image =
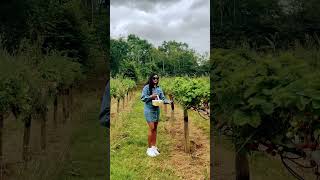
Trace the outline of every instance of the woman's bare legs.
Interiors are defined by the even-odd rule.
[[[158,122],[148,122],[149,129],[148,132],[148,144],[149,148],[156,145],[156,141],[157,131]]]
[[[148,122],[149,129],[148,130],[148,145],[150,149],[154,144],[153,145],[154,133],[155,126],[154,122]]]
[[[158,122],[154,122],[154,137],[153,141],[152,146],[156,146],[157,130]]]

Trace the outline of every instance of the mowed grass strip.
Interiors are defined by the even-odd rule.
[[[158,128],[157,145],[162,153],[158,156],[153,158],[146,156],[147,145],[147,135],[148,129],[147,124],[144,118],[143,109],[144,104],[139,98],[140,94],[137,93],[131,109],[124,112],[120,112],[113,123],[111,123],[111,156],[111,179],[123,180],[138,179],[164,179],[168,180],[173,179],[179,179],[179,177],[174,174],[174,170],[168,164],[170,144],[170,135],[165,129],[165,124],[164,117],[162,112]],[[110,108],[116,108],[115,106]]]
[[[77,111],[78,114],[80,112],[79,119],[73,119],[74,126],[72,129],[72,134],[70,142],[69,157],[65,161],[63,165],[63,170],[60,176],[53,178],[59,180],[96,180],[107,179],[107,141],[107,133],[106,129],[99,124],[98,117],[100,109],[100,100],[96,98],[96,93],[90,93],[85,96],[76,97],[82,99],[78,101],[83,104]]]

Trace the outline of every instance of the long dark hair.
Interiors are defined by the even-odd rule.
[[[159,78],[159,75],[155,73],[151,73],[148,80],[145,84],[145,85],[149,85],[149,92],[151,96],[152,92],[152,88],[154,87],[153,78],[156,74]]]

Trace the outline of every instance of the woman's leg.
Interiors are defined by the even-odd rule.
[[[148,144],[149,148],[151,148],[153,144],[153,135],[154,137],[153,133],[155,126],[154,127],[154,122],[148,122],[149,129],[148,130]]]
[[[155,122],[154,125],[154,133],[153,146],[156,146],[156,143],[157,131],[158,122]]]

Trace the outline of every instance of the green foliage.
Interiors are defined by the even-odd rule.
[[[319,46],[319,38],[320,28],[319,24],[320,20],[319,4],[317,0],[303,1],[305,0],[247,0],[243,1],[229,0],[216,0],[212,5],[212,37],[214,37],[213,44],[213,48],[229,48],[240,47],[245,44],[256,50],[270,50],[274,51],[278,49],[285,49],[291,47],[298,41],[307,47],[311,40],[313,44]]]
[[[123,78],[117,77],[119,78],[111,78],[110,83],[110,96],[118,100],[122,99],[126,96],[128,92],[132,91],[136,86],[136,85],[135,81],[132,80],[127,78]]]
[[[40,64],[39,68],[41,72],[41,76],[48,81],[59,90],[66,89],[70,88],[76,82],[84,78],[84,77],[81,70],[81,66],[79,63],[73,62],[67,57],[62,56],[57,54],[51,54],[53,55],[46,56],[44,61]]]
[[[208,73],[209,67],[209,63],[208,56],[203,56],[199,55],[186,44],[174,41],[164,41],[162,45],[158,47],[154,47],[146,40],[144,40],[134,35],[129,35],[126,39],[122,38],[116,39],[111,39],[111,47],[110,47],[112,75],[113,77],[119,74],[123,74],[127,77],[137,80],[142,79],[149,76],[152,72],[156,72],[162,75],[202,75]]]
[[[107,9],[100,0],[99,2],[92,0],[89,6],[87,1],[80,1],[74,0],[62,1],[50,0],[46,1],[40,0],[26,0],[28,1],[14,0],[16,1],[1,2],[0,12],[0,19],[2,19],[0,27],[1,40],[5,48],[11,53],[17,51],[22,40],[26,39],[30,40],[32,45],[41,39],[40,46],[43,54],[53,51],[58,51],[71,58],[75,61],[83,65],[82,68],[87,71],[94,66],[91,58],[103,54],[104,50],[106,55],[102,55],[106,60],[107,49],[106,45],[109,44],[109,35],[104,31],[108,30]],[[92,21],[97,19],[97,21],[94,25]],[[94,4],[94,9],[91,8]]]
[[[218,120],[228,124],[235,129],[235,142],[244,143],[240,138],[245,139],[250,137],[250,142],[257,140],[267,139],[280,144],[279,136],[285,138],[285,134],[290,131],[297,136],[301,131],[305,132],[302,127],[309,127],[308,131],[313,132],[316,130],[316,126],[309,126],[318,122],[320,113],[319,109],[320,87],[320,82],[318,77],[320,76],[319,66],[314,66],[314,61],[319,61],[318,56],[314,56],[313,61],[295,51],[288,51],[279,53],[279,55],[259,55],[246,50],[229,50],[215,49],[212,57],[213,63],[213,76],[210,82],[214,84],[213,93],[214,111],[214,115]],[[292,126],[293,119],[299,119],[297,124]]]
[[[106,60],[106,46],[109,42],[109,35],[104,32],[108,29],[107,7],[105,2],[97,1],[78,1],[74,0],[60,1],[50,0],[46,1],[40,0],[31,0],[23,1],[19,0],[0,2],[0,17],[1,21],[0,28],[1,39],[0,40],[0,62],[1,66],[0,79],[0,112],[4,113],[9,111],[13,111],[15,115],[26,116],[32,114],[46,111],[48,104],[53,96],[57,96],[62,90],[67,89],[75,85],[78,81],[83,79],[90,68],[97,66],[97,61],[103,58]]]
[[[30,9],[31,4],[30,0],[15,0],[11,1],[1,1],[0,4],[0,20],[1,18],[0,30],[4,46],[11,52],[15,50],[18,46],[20,42],[21,39],[27,34],[28,26],[27,21],[28,23],[28,12]]]
[[[113,69],[112,73],[111,71],[113,78],[118,72],[119,74],[120,63],[125,59],[126,55],[128,52],[128,48],[129,48],[127,43],[126,42],[126,41],[121,38],[117,40],[113,39],[110,40],[110,50],[111,60],[110,65],[112,70]]]
[[[0,60],[2,69],[1,70],[0,79],[2,80],[1,85],[0,93],[5,96],[0,97],[5,101],[1,101],[1,109],[2,113],[12,111],[16,115],[22,115],[22,118],[32,114],[33,111],[37,102],[37,96],[39,96],[41,88],[40,87],[41,81],[38,76],[37,71],[34,71],[31,66],[24,61],[23,57],[19,56],[13,56],[9,55],[7,51],[1,50]]]
[[[0,60],[1,70],[0,77],[1,81],[0,86],[0,97],[1,101],[0,108],[0,113],[5,113],[11,111],[18,117],[22,119],[33,114],[44,112],[47,110],[47,106],[51,99],[50,97],[55,96],[63,89],[67,89],[74,85],[82,76],[81,68],[80,64],[69,60],[69,58],[57,54],[45,55],[39,54],[32,48],[21,51],[14,55],[10,55],[6,50],[0,50]]]
[[[197,108],[201,107],[204,103],[208,103],[209,102],[210,92],[210,85],[209,78],[207,77],[196,78],[184,77],[176,77],[174,78],[163,78],[160,82],[160,84],[163,89],[165,93],[174,95],[175,99],[187,109],[192,108]]]

